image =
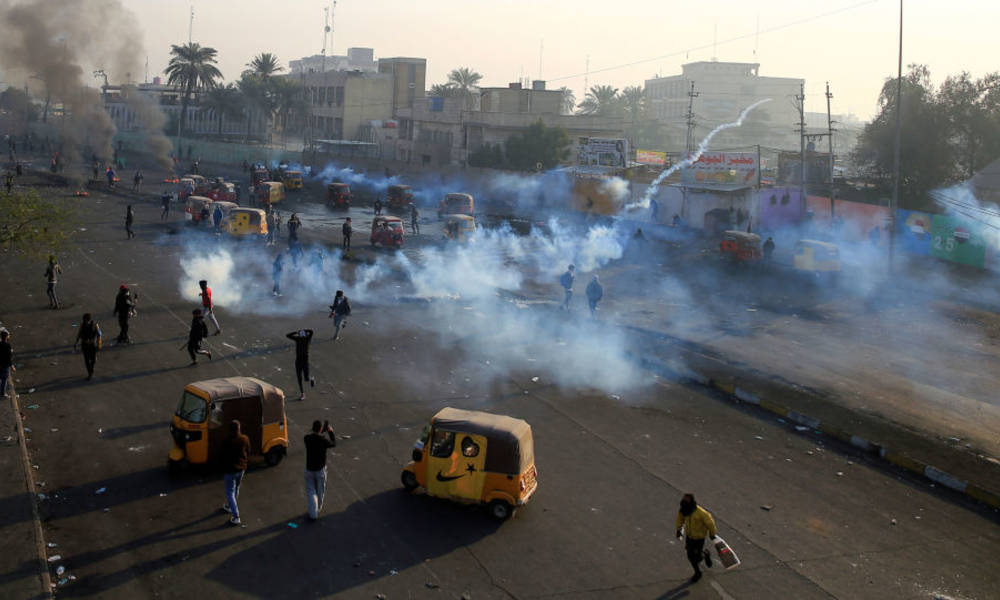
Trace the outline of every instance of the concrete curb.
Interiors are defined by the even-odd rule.
[[[1000,510],[1000,494],[955,476],[943,470],[917,460],[877,442],[872,441],[781,405],[770,401],[749,390],[740,387],[730,382],[719,381],[686,368],[680,368],[639,357],[638,361],[641,367],[671,380],[695,384],[723,393],[735,402],[753,405],[788,421],[820,432],[864,451],[936,484],[944,486],[992,508]]]
[[[933,466],[912,458],[901,452],[895,451],[881,444],[866,439],[780,405],[768,401],[749,391],[729,383],[714,380],[699,374],[693,381],[709,380],[708,387],[723,393],[737,401],[758,406],[771,413],[794,423],[816,430],[885,460],[894,465],[965,495],[974,500],[996,509],[1000,509],[1000,495],[977,485],[959,478]]]
[[[42,596],[46,598],[53,598],[53,584],[47,561],[46,545],[38,508],[38,498],[36,494],[36,488],[27,447],[23,423],[17,394],[12,381],[8,381],[8,386],[11,406],[16,424],[27,492],[30,497],[36,545],[36,556],[42,588]]]

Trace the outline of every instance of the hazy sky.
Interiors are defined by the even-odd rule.
[[[483,86],[504,86],[522,76],[549,80],[549,89],[567,85],[582,99],[587,55],[590,66],[589,84],[638,85],[655,74],[678,75],[681,63],[702,60],[760,62],[762,75],[806,78],[807,111],[825,111],[824,83],[831,81],[834,112],[871,117],[883,79],[896,73],[899,1],[889,0],[716,0],[712,2],[573,0],[339,0],[336,7],[332,50],[327,54],[345,54],[348,46],[372,47],[377,57],[408,56],[427,58],[429,84],[443,82],[449,69],[470,66],[484,75]],[[275,52],[283,62],[321,52],[323,37],[323,7],[332,4],[313,0],[122,0],[136,14],[143,27],[151,77],[161,73],[167,62],[170,44],[187,42],[190,6],[195,8],[193,40],[219,50],[219,66],[227,79],[234,80],[255,52]],[[999,68],[995,28],[1000,19],[1000,3],[984,0],[956,0],[946,3],[923,0],[905,1],[904,63],[927,63],[936,82],[963,69],[977,76]],[[640,61],[637,65],[600,71],[607,68]],[[713,35],[719,43],[713,55]]]

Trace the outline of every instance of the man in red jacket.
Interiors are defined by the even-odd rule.
[[[213,335],[217,335],[221,334],[221,328],[214,313],[214,304],[212,298],[212,293],[211,289],[207,284],[207,280],[200,280],[199,284],[201,291],[199,294],[202,300],[203,310],[204,315],[214,326],[216,330]]]

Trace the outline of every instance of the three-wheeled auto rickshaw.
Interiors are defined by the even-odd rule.
[[[256,200],[259,206],[264,206],[277,204],[281,202],[285,197],[283,184],[281,182],[265,181],[257,184],[254,189]]]
[[[378,216],[373,219],[371,229],[370,242],[372,246],[380,246],[396,248],[401,248],[404,240],[404,228],[401,218],[392,216]]]
[[[533,439],[530,425],[523,420],[484,412],[445,408],[436,413],[412,449],[412,460],[402,469],[401,480],[404,487],[410,491],[423,486],[429,495],[464,503],[480,503],[488,505],[492,515],[499,520],[507,519],[515,509],[528,501],[537,488],[537,473],[534,462]]]
[[[204,194],[215,201],[222,201],[236,203],[237,201],[234,183],[217,180],[213,182],[211,190],[208,193]]]
[[[177,183],[177,196],[179,201],[185,201],[187,197],[193,194],[196,186],[195,181],[187,177],[181,177]]]
[[[329,208],[338,209],[346,209],[350,208],[351,200],[351,191],[348,184],[340,182],[327,183],[326,203]]]
[[[476,223],[475,218],[469,215],[461,214],[444,215],[445,223],[443,233],[445,239],[463,242],[468,240],[476,231]]]
[[[445,215],[460,214],[474,216],[474,199],[470,194],[460,193],[448,193],[441,200],[437,211],[438,217],[441,218]]]
[[[264,239],[268,232],[266,220],[266,214],[262,209],[237,207],[232,209],[224,218],[221,227],[222,231],[237,238]]]
[[[835,244],[827,242],[809,239],[802,239],[797,242],[793,251],[793,267],[796,271],[813,274],[818,278],[824,276],[834,278],[841,268],[839,249]]]
[[[294,191],[298,191],[302,189],[303,185],[303,179],[302,172],[297,170],[284,170],[281,176],[282,182],[287,190]]]
[[[191,195],[187,197],[185,204],[185,220],[192,223],[201,223],[203,209],[209,208],[209,221],[211,221],[211,211],[210,207],[212,203],[211,199],[207,197],[196,195]]]
[[[270,173],[267,168],[262,165],[256,164],[251,168],[250,179],[250,186],[256,186],[262,182],[270,180]]]
[[[395,210],[400,210],[407,209],[413,202],[413,193],[411,187],[407,185],[402,185],[397,184],[388,186],[386,193],[387,203],[388,209]]]
[[[723,233],[720,243],[720,255],[733,262],[744,263],[754,263],[763,259],[763,253],[761,239],[758,234],[742,231],[728,230]]]
[[[185,387],[169,428],[173,443],[168,456],[168,462],[171,472],[176,472],[185,462],[191,464],[213,464],[220,459],[223,445],[229,435],[229,423],[234,420],[240,421],[242,433],[250,438],[250,457],[263,456],[269,466],[277,465],[287,453],[288,435],[283,392],[280,388],[255,378],[245,377],[227,377],[190,383]]]

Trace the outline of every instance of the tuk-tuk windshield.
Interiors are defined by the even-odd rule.
[[[201,423],[205,421],[207,414],[206,407],[206,403],[204,399],[190,392],[185,390],[179,403],[175,414],[182,419],[192,423]]]

